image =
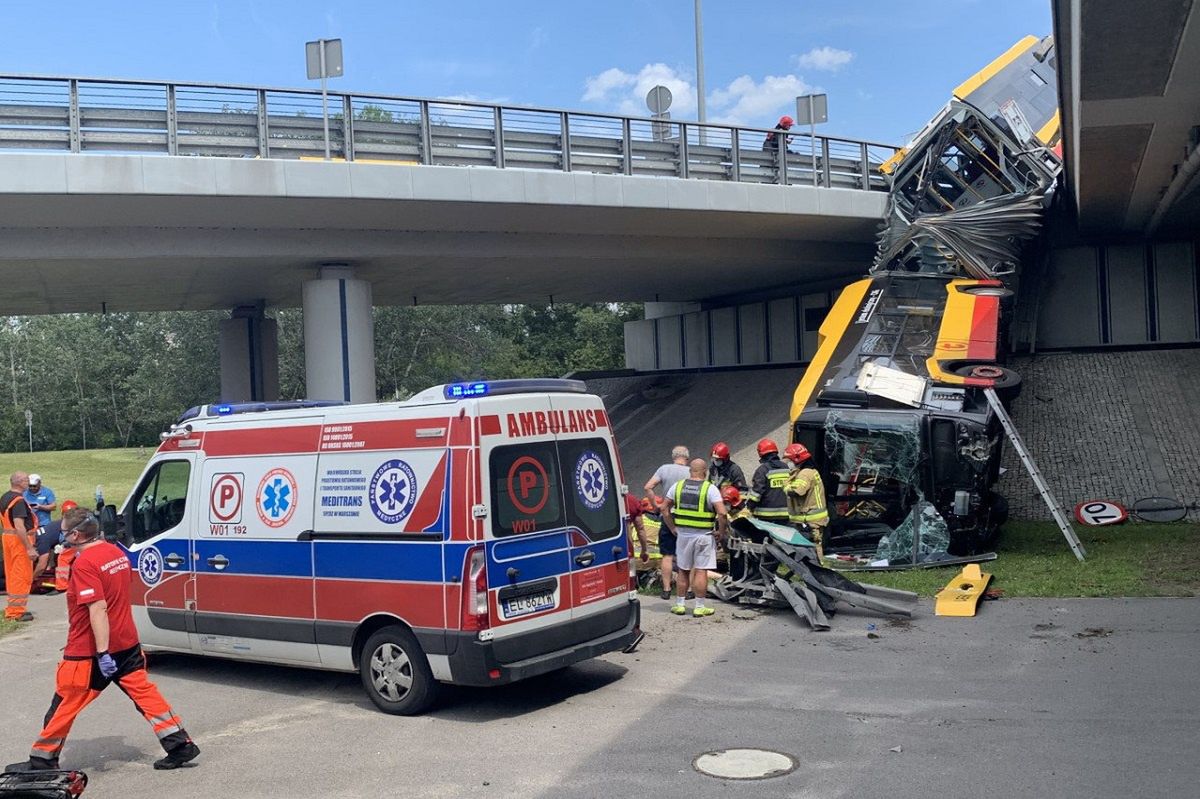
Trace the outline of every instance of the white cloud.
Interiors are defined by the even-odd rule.
[[[708,99],[710,121],[731,124],[767,127],[774,126],[777,115],[794,109],[795,97],[812,92],[813,87],[795,74],[779,76],[766,76],[759,83],[748,75],[739,76],[726,87],[712,91]]]
[[[855,57],[853,52],[827,46],[812,49],[806,53],[795,57],[796,64],[801,67],[825,71],[836,71],[850,62]]]
[[[650,89],[658,85],[664,85],[671,91],[673,98],[669,111],[674,118],[690,118],[696,114],[695,88],[690,77],[663,63],[646,64],[637,73],[630,73],[614,67],[586,79],[583,101],[614,105],[618,113],[631,116],[650,116],[644,100]]]
[[[665,85],[672,92],[673,101],[669,111],[674,119],[694,119],[696,115],[695,87],[692,76],[662,63],[644,65],[636,74],[613,67],[586,79],[582,101],[603,105],[620,114],[634,116],[650,116],[645,104],[645,96],[655,85]],[[767,76],[758,81],[748,75],[738,77],[727,85],[711,91],[707,98],[707,117],[714,123],[772,127],[780,113],[785,113],[793,107],[795,97],[812,91],[812,86],[793,73],[781,76]]]

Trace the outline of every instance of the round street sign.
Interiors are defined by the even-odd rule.
[[[646,103],[648,108],[652,114],[658,114],[665,113],[669,108],[672,102],[673,98],[671,91],[665,86],[661,85],[657,85],[650,89],[646,97]]]
[[[1074,509],[1075,518],[1081,523],[1090,526],[1102,526],[1122,523],[1129,517],[1125,508],[1117,503],[1105,500],[1089,500],[1077,504]]]

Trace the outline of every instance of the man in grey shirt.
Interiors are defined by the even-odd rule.
[[[651,502],[656,511],[660,508],[660,501],[655,494],[655,488],[661,486],[660,490],[665,491],[676,483],[689,477],[690,473],[688,464],[690,457],[689,449],[682,445],[676,445],[671,452],[672,462],[661,465],[644,487],[645,495]],[[659,549],[661,556],[661,580],[662,586],[661,599],[670,600],[673,578],[673,568],[676,551],[676,535],[663,523],[659,531]]]

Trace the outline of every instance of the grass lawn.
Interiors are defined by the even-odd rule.
[[[1078,562],[1054,522],[1016,521],[1006,524],[997,548],[998,559],[982,564],[983,571],[993,575],[989,588],[1002,589],[1007,597],[1193,596],[1200,594],[1200,523],[1157,524],[1128,522],[1119,526],[1096,528],[1074,526],[1089,555],[1085,562]],[[849,572],[848,576],[858,582],[902,589],[930,597],[943,588],[963,567],[946,567],[918,570],[882,572]],[[652,522],[647,524],[653,541],[657,527]],[[644,594],[658,595],[657,582]]]
[[[1200,524],[1179,523],[1157,524],[1128,522],[1115,526],[1095,528],[1074,525],[1089,557],[1084,562],[1077,561],[1054,522],[1013,521],[1006,525],[997,548],[998,559],[982,565],[983,571],[994,574],[989,587],[1003,590],[1006,597],[1194,596],[1200,593]],[[907,590],[929,597],[945,586],[961,566],[903,572],[852,573],[853,580]]]
[[[130,491],[146,462],[153,453],[153,448],[106,449],[0,454],[0,473],[7,489],[7,475],[18,470],[41,474],[44,484],[54,490],[60,506],[64,500],[71,499],[85,507],[94,507],[94,491],[98,484],[103,486],[106,502],[119,506]]]

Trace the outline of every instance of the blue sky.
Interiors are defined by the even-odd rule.
[[[303,42],[321,37],[344,39],[346,76],[331,82],[333,91],[437,97],[455,96],[514,103],[646,115],[643,97],[649,86],[661,81],[674,90],[674,119],[696,118],[693,0],[606,0],[583,2],[534,0],[429,2],[408,0],[341,2],[243,0],[239,2],[40,2],[3,0],[7,34],[0,58],[0,72],[310,87],[304,75]],[[946,102],[952,88],[1024,35],[1051,33],[1050,0],[777,0],[770,2],[703,0],[704,46],[709,119],[769,127],[794,105],[795,95],[814,90],[829,92],[830,119],[822,133],[901,144]]]

